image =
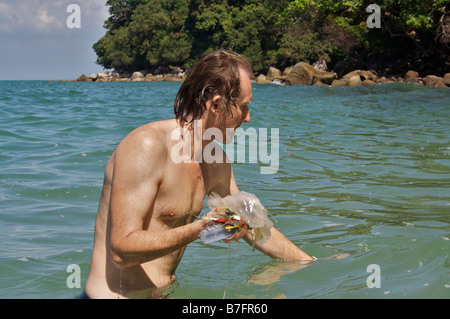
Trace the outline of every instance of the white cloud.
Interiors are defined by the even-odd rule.
[[[71,4],[79,4],[81,11],[81,28],[97,27],[102,25],[109,15],[105,0],[56,0],[52,1],[44,0],[0,0],[0,32],[7,32],[26,31],[41,33],[52,33],[60,31],[67,28],[66,21],[70,13],[67,13],[67,7]]]
[[[107,0],[0,0],[0,71],[0,79],[70,79],[78,77],[82,73],[90,74],[101,70],[101,67],[95,64],[96,56],[92,46],[96,42],[107,32],[103,27],[104,21],[109,17],[108,8],[105,4]],[[66,10],[70,4],[76,4],[80,6],[81,22],[81,29],[69,29],[66,22],[71,13]]]
[[[59,29],[62,27],[62,23],[56,17],[49,15],[49,12],[44,9],[39,9],[36,13],[36,14],[35,18],[33,22],[38,31],[45,31],[49,30],[53,28],[55,29]]]

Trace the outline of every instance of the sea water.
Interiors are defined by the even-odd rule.
[[[295,244],[319,260],[307,264],[270,259],[244,242],[204,244],[200,239],[189,245],[176,272],[177,280],[168,290],[171,298],[223,298],[225,288],[227,298],[450,298],[450,120],[450,90],[429,88],[411,84],[394,83],[367,87],[332,87],[253,85],[253,102],[250,106],[252,120],[241,127],[279,129],[279,166],[274,174],[261,174],[261,162],[233,162],[235,177],[240,190],[256,194],[275,219],[274,225]],[[106,163],[120,140],[136,127],[149,122],[173,117],[173,101],[180,84],[171,82],[109,83],[77,83],[38,81],[0,81],[0,298],[73,298],[82,292],[89,272],[95,218]],[[208,211],[205,200],[204,213]]]

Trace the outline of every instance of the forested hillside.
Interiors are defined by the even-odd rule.
[[[158,67],[191,67],[201,54],[221,47],[241,53],[251,61],[255,72],[263,72],[270,66],[283,68],[301,61],[312,63],[318,59],[325,59],[330,70],[339,62],[347,69],[373,69],[383,74],[403,73],[410,69],[429,74],[442,74],[450,72],[448,56],[450,44],[450,6],[448,0],[356,0],[352,1],[338,0],[246,0],[242,1],[226,0],[107,0],[110,16],[105,22],[106,33],[93,47],[98,57],[97,62],[106,69],[114,69],[120,72],[128,72],[136,70],[152,70]],[[373,3],[380,6],[380,27],[368,27],[367,20],[373,11],[366,12],[366,8]]]

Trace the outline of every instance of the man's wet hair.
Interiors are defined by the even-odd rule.
[[[239,69],[243,69],[251,79],[252,75],[252,68],[250,62],[242,56],[236,53],[226,50],[221,49],[205,55],[196,63],[182,84],[176,96],[174,103],[174,112],[177,120],[181,123],[191,124],[194,120],[201,118],[202,114],[206,111],[206,103],[211,100],[217,95],[221,96],[219,108],[229,111],[236,106],[241,93],[240,78],[240,73]]]

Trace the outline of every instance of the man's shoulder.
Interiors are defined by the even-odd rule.
[[[145,137],[147,135],[151,137],[154,136],[166,136],[176,127],[176,123],[174,119],[169,119],[171,120],[161,120],[148,123],[141,126],[137,128],[132,132],[131,133],[135,132],[143,134],[142,137]]]
[[[135,129],[126,136],[119,144],[118,149],[126,150],[127,152],[132,151],[143,152],[152,155],[162,155],[167,153],[167,143],[168,135],[173,125],[173,120],[162,120],[145,124]]]

